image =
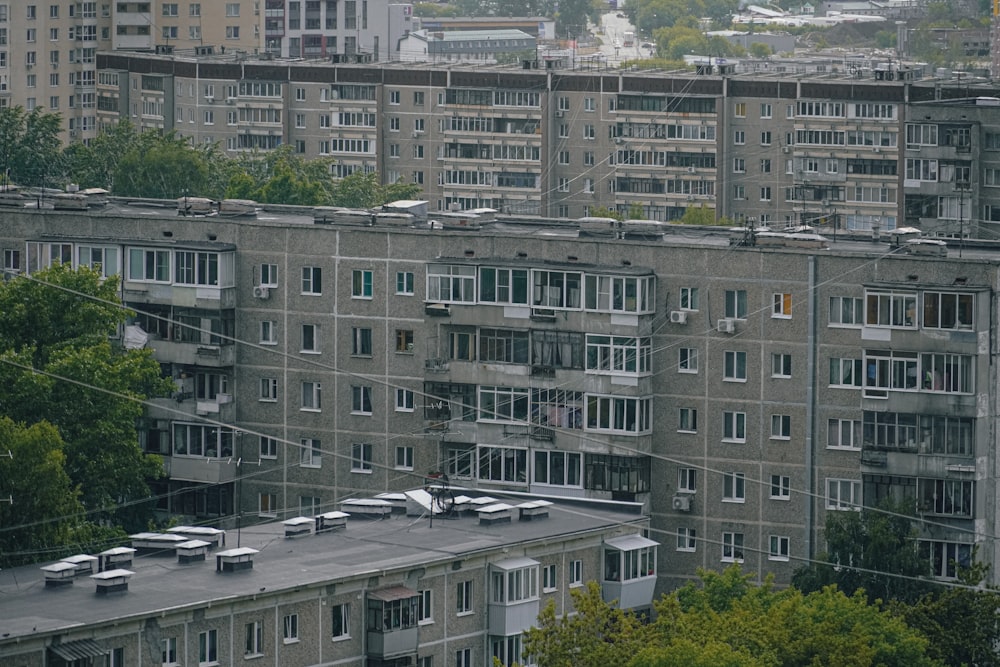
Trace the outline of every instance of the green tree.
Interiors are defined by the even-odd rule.
[[[524,654],[533,656],[539,667],[606,667],[610,665],[625,665],[646,643],[647,630],[635,615],[604,602],[599,584],[591,580],[585,587],[570,590],[575,615],[556,616],[554,601],[550,601],[543,609],[535,626],[525,633]]]
[[[64,162],[62,154],[61,127],[61,117],[56,113],[46,113],[40,106],[27,113],[21,106],[0,108],[0,170],[3,180],[0,184],[13,183],[24,186],[41,187],[52,187],[61,183],[64,178]]]
[[[56,545],[66,544],[70,539],[73,524],[79,520],[83,510],[71,481],[65,470],[65,457],[62,440],[56,428],[49,423],[39,422],[29,427],[16,423],[8,417],[0,417],[0,520],[0,563],[5,567],[35,560],[36,552],[44,558],[50,555],[46,551]]]
[[[187,142],[172,131],[164,135],[153,132],[140,133],[139,138],[119,160],[112,173],[115,194],[121,196],[174,199],[186,193],[196,196],[207,194],[208,166],[202,150],[191,147]]]
[[[121,120],[117,124],[101,131],[88,145],[81,142],[73,143],[65,149],[69,178],[83,188],[98,187],[105,188],[113,192],[115,188],[114,179],[120,160],[138,145],[139,135],[134,125],[129,120]]]
[[[897,600],[908,603],[914,602],[930,590],[930,583],[921,579],[928,573],[927,561],[918,552],[917,531],[912,502],[897,503],[886,502],[875,508],[865,508],[859,512],[828,512],[824,531],[827,547],[826,553],[820,555],[818,562],[798,569],[793,575],[792,584],[806,592],[817,590],[832,583],[848,593],[863,589],[870,600]]]
[[[749,48],[749,53],[756,58],[766,58],[772,55],[773,52],[771,47],[767,44],[762,42],[753,42]]]
[[[141,401],[150,396],[166,395],[172,388],[170,381],[161,378],[159,366],[148,350],[120,350],[108,341],[127,316],[118,304],[115,280],[102,280],[97,272],[84,267],[76,271],[64,264],[50,268],[0,284],[0,350],[0,379],[8,390],[0,394],[0,414],[29,425],[45,420],[55,425],[64,443],[65,469],[85,508],[132,530],[143,528],[151,517],[146,480],[162,475],[162,459],[144,454],[139,446],[134,422],[144,413]]]
[[[387,185],[380,185],[377,174],[356,172],[336,182],[333,197],[333,205],[354,208],[373,208],[389,202],[404,199],[413,199],[419,195],[420,189],[418,185],[399,182]]]
[[[613,210],[606,207],[595,207],[590,210],[589,217],[606,218],[610,218],[621,221],[624,220],[624,216],[616,210]]]
[[[560,0],[558,4],[558,11],[555,16],[557,34],[563,37],[574,39],[581,37],[587,32],[589,22],[599,23],[600,17],[600,0]],[[540,15],[537,11],[530,15],[536,15]]]

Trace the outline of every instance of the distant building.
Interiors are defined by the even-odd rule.
[[[422,29],[429,31],[496,30],[520,30],[539,39],[556,39],[555,23],[551,18],[541,17],[422,17],[414,18],[414,30]]]
[[[518,54],[529,54],[533,59],[536,46],[536,38],[521,30],[463,30],[430,32],[426,30],[411,32],[399,41],[398,50],[398,59],[404,61],[443,62],[447,63],[468,62],[483,64],[495,63],[504,56],[514,57]]]

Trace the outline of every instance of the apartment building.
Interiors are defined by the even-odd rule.
[[[396,50],[395,42],[409,31],[412,14],[411,4],[389,4],[387,0],[346,0],[264,0],[254,0],[175,2],[163,0],[68,2],[53,1],[45,3],[0,2],[0,106],[21,106],[29,110],[39,108],[62,114],[66,142],[94,139],[98,130],[96,53],[100,51],[179,54],[203,57],[229,54],[232,59],[259,54],[353,62],[391,59]],[[132,119],[160,117],[173,124],[172,111],[165,116],[158,100],[143,100],[138,86],[131,97],[116,97],[126,105],[113,110]],[[199,113],[199,122],[210,126],[214,120]],[[105,76],[104,86],[115,86],[110,79]],[[201,88],[197,81],[191,82],[195,89]],[[145,73],[163,71],[157,67]]]
[[[30,271],[63,257],[123,275],[122,295],[154,354],[178,385],[173,397],[154,400],[141,433],[147,450],[165,455],[170,479],[157,488],[163,511],[200,521],[227,522],[237,509],[248,521],[311,515],[348,496],[412,487],[414,479],[435,471],[487,493],[516,492],[638,503],[649,510],[653,535],[676,549],[661,554],[659,584],[665,588],[687,580],[699,568],[740,562],[749,572],[787,582],[801,560],[819,554],[825,516],[889,497],[912,500],[923,521],[929,574],[953,578],[952,562],[979,544],[979,557],[995,564],[996,481],[993,442],[995,315],[991,306],[1000,255],[980,240],[903,242],[902,233],[845,234],[824,239],[746,230],[732,239],[727,231],[635,222],[619,226],[519,216],[408,224],[327,223],[323,213],[270,211],[255,218],[177,217],[160,209],[122,203],[94,212],[10,209],[0,242],[7,272]]]
[[[998,193],[991,184],[992,167],[971,173],[972,155],[989,158],[1000,129],[991,101],[997,94],[995,87],[913,78],[914,72],[859,68],[848,76],[718,75],[708,66],[699,73],[656,73],[387,64],[375,68],[345,65],[240,61],[234,58],[191,59],[109,54],[100,56],[99,125],[110,124],[126,113],[142,127],[172,128],[195,143],[217,143],[231,154],[291,144],[302,156],[333,158],[332,174],[341,177],[359,170],[379,173],[384,182],[418,183],[434,209],[490,207],[509,213],[580,218],[601,207],[663,221],[678,219],[692,206],[712,209],[720,216],[778,226],[811,225],[830,233],[919,226],[939,236],[990,236]],[[156,100],[152,108],[131,101],[137,96]],[[915,153],[943,153],[929,162]]]
[[[555,504],[508,498],[506,502],[477,496],[430,521],[419,513],[405,515],[387,501],[374,499],[308,516],[227,533],[180,526],[167,533],[133,535],[132,546],[0,573],[4,630],[0,643],[0,666],[45,665],[242,665],[277,664],[289,667],[336,664],[357,667],[485,667],[522,661],[523,632],[534,625],[541,609],[552,600],[559,614],[572,612],[571,590],[597,580],[607,601],[620,600],[622,607],[644,611],[651,607],[658,543],[641,535],[648,519],[626,504]]]

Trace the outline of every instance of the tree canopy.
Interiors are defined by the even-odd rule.
[[[110,342],[127,315],[120,307],[115,279],[102,280],[98,272],[85,267],[75,270],[66,265],[58,264],[0,284],[0,379],[6,388],[0,395],[0,415],[28,429],[23,436],[44,442],[48,454],[47,465],[61,471],[52,484],[65,476],[69,486],[52,486],[52,494],[62,496],[47,503],[55,513],[28,514],[26,496],[14,503],[11,525],[53,519],[79,506],[94,521],[105,520],[132,530],[144,528],[152,517],[147,480],[163,475],[161,457],[144,454],[139,446],[135,424],[143,412],[143,399],[166,394],[172,389],[170,382],[161,378],[159,365],[148,350],[123,350]],[[20,456],[9,462],[12,477],[32,478],[31,458]]]
[[[862,592],[849,596],[831,586],[806,594],[794,589],[777,590],[769,583],[756,585],[734,565],[722,573],[701,571],[699,584],[690,584],[654,602],[655,620],[645,625],[634,615],[602,601],[600,586],[595,582],[571,591],[575,614],[557,618],[553,602],[542,611],[537,626],[526,633],[524,650],[539,667],[603,667],[610,664],[634,667],[798,667],[802,665],[858,667],[929,667],[942,664],[929,654],[928,639],[898,616],[868,602]]]

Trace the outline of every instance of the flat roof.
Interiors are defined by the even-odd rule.
[[[242,528],[240,551],[255,551],[253,569],[229,573],[217,573],[213,560],[181,565],[172,551],[133,559],[128,593],[106,597],[95,597],[93,586],[82,581],[58,588],[46,587],[40,563],[0,571],[0,649],[29,635],[56,634],[84,626],[153,615],[180,608],[202,606],[211,601],[259,596],[264,589],[271,595],[303,586],[314,586],[386,572],[400,572],[441,561],[448,562],[490,551],[502,554],[503,548],[526,543],[542,543],[593,531],[619,530],[624,534],[634,534],[649,518],[639,514],[636,503],[557,502],[549,507],[549,519],[480,526],[476,514],[430,521],[395,514],[379,520],[352,519],[345,530],[286,541],[281,520]]]

